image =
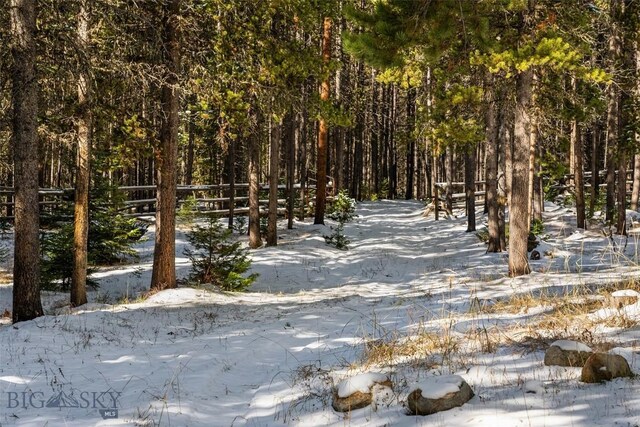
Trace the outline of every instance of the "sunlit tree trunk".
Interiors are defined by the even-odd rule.
[[[502,249],[500,243],[500,234],[498,212],[498,131],[496,116],[496,111],[495,88],[493,81],[493,77],[488,72],[485,78],[487,85],[485,92],[486,96],[486,110],[485,114],[486,124],[486,171],[485,184],[486,191],[485,195],[488,213],[488,232],[489,236],[487,252],[500,252]]]
[[[615,173],[617,165],[616,158],[618,144],[620,135],[619,128],[619,115],[620,95],[618,85],[613,81],[609,86],[607,94],[607,137],[606,142],[607,146],[606,155],[607,171],[606,184],[606,221],[614,222],[614,214],[616,198],[615,187]],[[615,74],[621,51],[621,37],[619,25],[622,5],[622,0],[611,0],[611,16],[612,28],[609,37],[608,55],[610,63],[611,71]]]
[[[13,66],[12,71],[12,83],[14,174],[15,201],[13,295],[13,307],[12,318],[14,323],[29,320],[42,315],[43,311],[40,298],[39,214],[38,195],[38,149],[37,126],[38,98],[38,83],[35,71],[36,55],[34,36],[36,29],[36,0],[10,0],[10,10]]]
[[[575,187],[576,207],[577,227],[579,228],[586,229],[585,212],[584,186],[583,171],[583,150],[580,124],[574,119],[571,124],[571,145],[575,148],[573,149],[574,157],[574,179]]]
[[[472,149],[465,152],[464,161],[465,159],[465,190],[466,202],[467,224],[467,232],[471,232],[476,230],[475,205],[475,149]]]
[[[233,229],[234,220],[235,212],[235,196],[236,170],[236,142],[234,138],[230,138],[228,144],[228,178],[229,188],[228,195],[229,199],[228,220],[228,229]]]
[[[74,307],[87,303],[86,283],[87,277],[87,251],[89,220],[89,203],[90,167],[92,135],[91,130],[92,123],[90,74],[88,68],[89,64],[83,61],[80,67],[77,84],[78,98],[78,112],[76,122],[78,144],[77,145],[77,157],[75,187],[74,222],[74,260],[71,282],[70,303]],[[82,0],[79,5],[77,37],[79,47],[85,56],[88,52],[88,33],[89,17],[88,4],[87,0]]]
[[[258,248],[262,246],[262,241],[260,231],[259,194],[259,178],[260,156],[260,151],[259,134],[261,126],[261,116],[257,111],[254,117],[255,123],[253,124],[256,131],[252,133],[249,138],[248,156],[249,156],[248,176],[249,184],[249,247],[253,249]]]
[[[180,0],[170,0],[164,4],[162,29],[163,47],[163,61],[167,71],[161,86],[161,101],[162,119],[159,145],[156,152],[157,166],[156,178],[157,194],[156,229],[151,289],[158,290],[176,287],[175,254],[175,218],[176,202],[179,111],[179,99],[178,76],[180,72],[180,43],[179,24]]]
[[[516,103],[514,129],[514,139],[512,159],[512,170],[511,193],[509,208],[509,275],[512,277],[529,274],[530,270],[528,259],[527,244],[529,232],[529,220],[530,216],[528,195],[529,183],[529,167],[530,129],[531,121],[530,112],[532,96],[533,71],[529,69],[520,73],[516,78]]]
[[[634,210],[638,210],[638,201],[640,197],[640,154],[634,154],[634,163],[633,184],[631,200],[630,209]],[[636,140],[640,139],[636,134]]]
[[[279,164],[280,144],[282,124],[280,120],[273,118],[271,120],[271,130],[269,166],[269,191],[268,214],[268,225],[266,242],[267,246],[277,246],[277,224],[278,192]]]
[[[324,224],[324,218],[326,206],[326,191],[327,177],[326,173],[327,165],[328,141],[328,124],[325,117],[321,117],[319,121],[316,174],[317,174],[316,191],[315,216],[314,224]],[[325,17],[323,26],[322,49],[322,56],[325,67],[329,64],[331,56],[331,18]],[[329,100],[330,89],[328,73],[324,78],[321,84],[320,97],[322,102],[327,103]]]
[[[287,201],[287,229],[293,229],[295,192],[294,188],[295,176],[295,137],[296,125],[295,116],[291,110],[287,114],[285,121],[285,139],[286,153]]]

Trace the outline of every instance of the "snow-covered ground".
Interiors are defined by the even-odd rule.
[[[517,295],[566,295],[638,276],[638,239],[610,237],[598,227],[578,232],[570,210],[548,204],[540,260],[532,262],[533,274],[513,280],[507,277],[506,254],[489,254],[474,233],[466,233],[465,217],[439,220],[423,217],[421,203],[406,201],[360,202],[357,219],[346,225],[345,232],[351,243],[347,252],[326,245],[322,236],[330,233],[329,227],[296,222],[293,230],[280,230],[279,246],[252,251],[253,271],[261,275],[248,293],[229,294],[210,289],[181,288],[162,292],[132,303],[149,284],[154,230],[147,232],[148,241],[139,243],[140,263],[103,269],[96,275],[102,287],[90,295],[91,303],[70,312],[65,306],[68,295],[49,293],[42,295],[48,316],[11,326],[5,317],[0,328],[0,425],[39,426],[231,426],[313,425],[396,426],[640,426],[640,380],[620,379],[601,385],[580,384],[580,369],[543,366],[545,346],[555,339],[582,337],[588,345],[605,345],[628,358],[633,371],[640,374],[640,305],[626,307],[623,313],[604,308],[573,328],[545,332],[537,325],[550,312],[546,306],[485,311],[497,301],[515,299]],[[405,402],[412,386],[436,374],[458,374],[474,389],[475,397],[462,407],[425,417],[407,416]],[[343,379],[365,372],[382,372],[394,382],[393,392],[375,398],[376,404],[344,415],[331,408],[333,390]],[[185,277],[190,266],[181,252],[187,243],[183,233],[178,233],[178,276]],[[381,349],[404,345],[414,339],[419,354],[391,353],[380,357]],[[0,312],[11,309],[11,284],[0,285]],[[626,328],[606,325],[607,316],[625,316]]]

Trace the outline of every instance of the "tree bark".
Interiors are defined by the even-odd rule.
[[[475,149],[465,152],[465,190],[466,202],[467,224],[467,232],[471,232],[476,230],[475,205]]]
[[[607,170],[606,185],[606,221],[614,222],[614,214],[616,198],[615,189],[616,151],[620,134],[619,128],[620,112],[620,94],[616,81],[609,85],[607,97],[608,97],[607,108],[607,137],[606,142],[607,146],[606,155]],[[613,75],[616,75],[621,52],[621,37],[620,30],[621,8],[622,7],[621,0],[612,0],[610,13],[612,25],[611,32],[609,39],[608,53],[610,65],[610,69]]]
[[[277,246],[277,224],[278,192],[279,166],[280,142],[281,137],[282,121],[272,118],[271,136],[270,145],[269,180],[268,224],[266,246]]]
[[[308,164],[307,147],[306,137],[307,131],[307,114],[306,107],[304,104],[306,100],[306,89],[303,89],[303,110],[299,115],[299,122],[296,128],[296,138],[297,138],[300,150],[299,156],[300,172],[300,207],[299,220],[304,221],[306,215],[307,203]]]
[[[91,84],[90,80],[89,65],[87,61],[81,61],[81,66],[78,76],[77,88],[78,96],[78,109],[76,122],[78,142],[75,187],[74,220],[74,260],[71,280],[70,301],[73,308],[87,303],[87,295],[86,291],[88,247],[90,170],[92,134]],[[77,36],[78,44],[83,55],[88,55],[88,29],[89,21],[88,0],[82,0],[79,5]]]
[[[529,232],[529,220],[530,216],[528,195],[529,181],[529,170],[530,126],[531,122],[530,111],[532,96],[533,71],[529,69],[520,73],[516,78],[516,103],[514,129],[514,139],[512,159],[512,169],[511,196],[509,207],[509,275],[512,277],[529,274],[530,270],[528,259],[527,244]]]
[[[493,253],[502,251],[500,243],[500,234],[498,212],[498,129],[496,115],[495,87],[492,75],[487,72],[485,76],[486,86],[485,94],[487,103],[486,108],[486,168],[485,179],[486,183],[485,188],[486,189],[485,196],[488,213],[488,232],[489,236],[487,252]]]
[[[640,154],[634,154],[634,163],[633,184],[631,200],[630,209],[633,210],[638,210],[638,201],[640,197]],[[636,140],[639,138],[636,136]]]
[[[259,193],[259,179],[260,157],[260,150],[259,135],[261,123],[261,118],[259,113],[255,113],[255,127],[256,131],[252,133],[249,139],[249,145],[248,149],[249,161],[248,169],[249,193],[249,247],[253,249],[258,248],[262,246],[262,241],[260,231]]]
[[[287,159],[286,158],[287,178],[287,228],[293,230],[295,191],[294,187],[295,179],[295,139],[296,124],[294,112],[288,111],[286,118],[286,133],[285,135]]]
[[[634,163],[633,184],[630,209],[634,210],[638,210],[638,201],[640,197],[640,155],[637,148],[636,148],[634,158]],[[634,90],[634,96],[636,100],[640,98],[640,42],[635,41],[634,45],[635,65],[635,76],[636,78]],[[634,134],[635,147],[640,146],[640,132],[636,130]],[[640,116],[637,112],[634,120],[639,120]]]
[[[416,143],[414,134],[413,134],[415,126],[415,106],[416,100],[415,89],[409,88],[407,92],[406,105],[406,119],[407,127],[408,147],[406,157],[406,183],[405,198],[408,200],[414,199],[416,193],[415,188],[416,164]]]
[[[228,174],[229,190],[228,195],[229,199],[228,214],[228,229],[232,230],[234,221],[235,209],[235,193],[236,173],[235,169],[236,157],[236,142],[234,138],[229,138],[228,155]]]
[[[501,251],[506,251],[507,247],[506,240],[506,207],[509,198],[508,191],[509,184],[508,179],[511,175],[507,173],[507,159],[510,163],[511,156],[507,157],[507,152],[510,151],[510,144],[507,132],[507,121],[506,112],[504,108],[506,101],[504,93],[502,91],[499,98],[497,120],[497,128],[498,168],[498,213],[499,235],[500,245]]]
[[[598,167],[599,151],[599,141],[600,129],[597,123],[594,123],[591,136],[591,183],[589,209],[589,216],[592,217],[595,212],[596,201],[600,194],[599,189],[600,180]]]
[[[571,123],[571,144],[573,155],[575,193],[576,201],[576,211],[577,227],[579,228],[586,229],[585,212],[584,186],[583,173],[583,150],[580,126],[576,119],[573,119]],[[574,82],[574,92],[575,90],[575,80]]]
[[[448,145],[445,151],[445,165],[446,185],[445,196],[446,210],[448,215],[451,216],[453,215],[453,154],[454,148]]]
[[[177,177],[178,136],[179,120],[179,98],[178,77],[180,70],[180,39],[179,26],[180,0],[170,0],[164,4],[162,28],[163,48],[163,61],[167,71],[161,86],[161,101],[162,119],[159,145],[156,151],[157,168],[156,176],[157,194],[156,229],[151,289],[158,290],[176,287],[175,254],[175,220]]]
[[[321,117],[319,121],[316,174],[317,179],[316,186],[316,199],[314,224],[324,224],[324,218],[326,207],[326,191],[327,177],[326,173],[327,165],[328,141],[328,124],[326,118]],[[323,25],[322,54],[323,62],[327,68],[331,58],[331,19],[325,16]],[[327,74],[322,80],[320,98],[323,103],[328,103],[329,99],[330,89],[328,69],[324,69]]]
[[[626,154],[624,151],[624,147],[621,145],[618,152],[618,175],[617,186],[616,209],[617,214],[616,233],[620,235],[626,235],[626,191],[627,187],[626,180]]]
[[[535,185],[536,181],[538,160],[537,161],[538,138],[538,133],[537,118],[532,114],[530,119],[529,152],[529,165],[528,206],[529,216],[530,214],[528,230],[531,226],[531,220],[534,216],[535,206]],[[534,71],[533,75],[532,90],[532,97],[531,104],[535,103],[535,88],[537,84],[537,77]]]
[[[13,131],[15,210],[14,237],[13,306],[12,319],[14,323],[29,320],[44,315],[40,298],[39,214],[38,195],[38,149],[37,126],[38,96],[38,82],[35,70],[36,54],[34,35],[36,28],[36,0],[11,0],[10,9],[13,66],[12,71],[12,96],[13,116],[12,127]]]
[[[188,138],[186,158],[185,165],[185,185],[191,185],[193,181],[193,172],[195,148],[195,138],[196,126],[195,122],[196,116],[196,112],[192,110],[189,115],[188,132]],[[194,94],[189,99],[190,107],[195,110],[195,105],[197,100]]]

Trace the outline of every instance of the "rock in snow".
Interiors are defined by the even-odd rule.
[[[586,383],[598,383],[611,380],[615,378],[624,377],[632,377],[633,375],[626,359],[622,356],[616,354],[594,353],[586,362],[582,370],[581,380]]]
[[[544,364],[548,366],[559,366],[580,367],[584,366],[585,362],[593,353],[592,349],[584,344],[579,342],[564,340],[558,340],[551,344],[545,353]]]
[[[470,387],[462,377],[455,375],[444,375],[431,377],[417,384],[415,388],[408,396],[408,407],[412,414],[421,415],[427,415],[451,409],[455,407],[461,406],[473,397],[474,393]]]
[[[339,412],[346,412],[365,407],[371,404],[373,399],[372,387],[377,384],[391,388],[392,384],[387,375],[380,373],[364,373],[345,379],[339,383],[334,394],[332,405],[333,409]]]

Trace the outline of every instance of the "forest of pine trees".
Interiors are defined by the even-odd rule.
[[[112,186],[156,185],[156,236],[151,289],[175,288],[176,185],[228,184],[249,183],[249,247],[261,247],[258,185],[270,184],[267,245],[277,245],[277,184],[287,184],[290,227],[295,205],[313,203],[316,224],[324,223],[327,191],[345,190],[354,199],[399,198],[442,201],[450,212],[454,182],[464,182],[467,212],[475,212],[475,190],[485,190],[490,252],[508,251],[510,276],[528,274],[527,240],[532,222],[542,219],[543,202],[561,184],[569,187],[579,226],[584,228],[595,211],[604,211],[614,233],[625,234],[625,208],[637,209],[640,192],[639,111],[640,99],[639,0],[437,0],[143,0],[135,2],[116,0],[9,0],[0,15],[0,186],[16,190],[3,207],[2,215],[15,218],[14,285],[14,323],[42,315],[38,285],[40,281],[38,188],[74,188],[74,269],[71,286],[72,305],[85,304],[90,192],[100,181]],[[302,198],[293,199],[293,183],[302,185]],[[475,230],[475,215],[469,215],[469,231]],[[313,182],[316,192],[303,191]]]

